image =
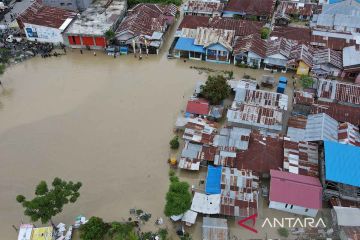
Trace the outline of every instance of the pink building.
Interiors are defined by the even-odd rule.
[[[269,208],[275,209],[292,213],[314,217],[316,216],[318,211],[322,206],[322,186],[318,178],[307,176],[300,175],[292,173],[275,170],[270,170],[271,179],[269,200],[270,200]]]

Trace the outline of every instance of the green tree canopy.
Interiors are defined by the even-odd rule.
[[[44,224],[50,221],[52,217],[62,212],[63,206],[69,203],[73,203],[77,200],[80,195],[79,190],[82,186],[81,182],[74,183],[71,181],[67,182],[59,178],[55,178],[52,183],[52,188],[50,189],[45,181],[41,181],[36,187],[35,192],[35,196],[32,200],[27,200],[25,196],[21,195],[16,196],[16,200],[24,206],[24,214],[30,217],[31,221],[35,222],[39,220]]]
[[[110,225],[104,222],[102,218],[96,217],[91,217],[87,223],[83,225],[80,226],[80,238],[83,240],[102,240],[109,230],[110,226]]]
[[[260,33],[262,39],[268,39],[268,38],[270,34],[270,29],[266,27],[262,27],[264,28],[261,28]]]
[[[191,204],[191,194],[189,191],[189,184],[186,182],[182,182],[177,179],[173,179],[170,184],[169,190],[166,195],[166,203],[164,212],[166,216],[178,215],[182,214],[188,210],[190,208]]]
[[[180,145],[179,141],[178,136],[174,136],[172,140],[171,140],[169,144],[170,144],[170,148],[176,150],[174,149],[178,149]]]
[[[201,86],[201,96],[209,100],[211,104],[220,104],[222,100],[223,100],[229,96],[230,94],[231,89],[229,85],[228,85],[225,77],[221,75],[216,75],[218,76],[209,76],[208,79],[205,84]]]

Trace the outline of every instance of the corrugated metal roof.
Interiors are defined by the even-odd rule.
[[[351,103],[349,104],[359,105],[360,103],[360,85],[351,84],[349,83],[339,82],[334,80],[330,80],[320,79],[319,81],[319,85],[317,93],[318,97],[322,100],[326,100],[328,99],[334,101],[345,103]]]
[[[271,170],[270,172],[271,176],[269,201],[285,203],[290,204],[307,208],[318,209],[322,208],[322,187],[318,178],[306,176],[299,175],[287,172],[284,172],[276,170]]]
[[[346,123],[343,123],[339,124],[338,139],[339,142],[345,144],[350,144],[356,146],[360,146],[360,137],[359,128],[350,123],[344,122]]]
[[[325,113],[319,113],[321,114],[317,114],[309,115],[307,121],[305,133],[305,141],[319,141],[330,140],[337,141],[338,139],[338,122]]]
[[[335,142],[329,141],[325,141],[324,147],[325,151],[325,176],[326,180],[345,184],[357,187],[360,187],[360,179],[359,175],[360,163],[360,147],[358,147],[346,144],[342,144]]]
[[[199,46],[194,44],[195,38],[192,38],[180,37],[176,43],[175,47],[174,48],[175,50],[186,51],[190,51],[194,52],[205,53],[205,48],[204,50],[203,46]]]
[[[284,94],[273,92],[261,90],[252,90],[241,88],[237,88],[236,91],[235,97],[235,101],[238,103],[246,103],[264,107],[278,109],[282,109],[287,110],[288,102],[288,96]]]
[[[293,173],[302,175],[313,176],[319,176],[318,161],[318,144],[309,142],[305,142],[299,141],[301,142],[292,141],[286,138],[284,140],[284,170]]]
[[[235,168],[224,167],[222,170],[221,185],[221,208],[220,213],[227,216],[244,217],[257,213],[258,202],[259,184],[259,178],[254,171],[250,170],[244,169],[239,170]]]
[[[216,218],[204,217],[203,219],[202,232],[202,239],[205,240],[228,240],[228,235],[229,237],[228,230],[227,221],[226,219]]]

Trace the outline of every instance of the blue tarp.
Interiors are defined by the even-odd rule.
[[[205,190],[206,194],[220,194],[221,192],[221,182],[222,168],[221,166],[217,167],[216,167],[209,165],[208,167],[208,171],[206,181]]]
[[[187,51],[202,53],[205,53],[205,49],[201,46],[197,45],[194,45],[194,38],[186,38],[180,37],[177,42],[174,49],[176,50]]]
[[[325,151],[325,174],[326,180],[337,182],[354,186],[360,187],[360,147],[358,147],[346,144],[342,144],[335,142],[329,141],[325,141],[324,145]]]
[[[287,78],[283,76],[280,76],[279,78],[279,82],[284,83],[286,84],[287,82]]]

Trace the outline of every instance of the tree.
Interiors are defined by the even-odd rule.
[[[201,96],[209,100],[211,104],[220,104],[222,100],[223,100],[229,96],[230,94],[231,89],[226,80],[224,76],[220,75],[216,75],[218,76],[209,76],[208,79],[205,84],[201,86]]]
[[[6,67],[4,64],[0,64],[0,76],[4,74]]]
[[[177,179],[170,182],[169,190],[166,195],[166,203],[164,212],[166,216],[178,215],[182,214],[188,210],[190,208],[191,204],[191,194],[189,191],[189,184],[186,182],[182,182]]]
[[[262,27],[264,28],[261,28],[260,32],[262,40],[263,39],[268,39],[268,38],[270,34],[270,29],[266,27]]]
[[[69,203],[75,203],[80,195],[79,190],[82,186],[81,182],[74,183],[71,181],[67,182],[59,178],[55,178],[52,183],[52,189],[49,189],[47,184],[45,181],[41,181],[36,187],[35,192],[35,196],[32,200],[27,200],[25,196],[19,194],[16,198],[17,202],[21,203],[24,208],[25,208],[24,213],[25,215],[30,217],[31,221],[35,222],[39,220],[44,224],[51,221],[52,217],[62,212],[63,206]]]
[[[171,140],[169,144],[170,144],[170,148],[174,150],[179,148],[180,143],[179,142],[178,136],[174,136],[172,140]]]
[[[83,240],[100,240],[104,238],[110,227],[109,224],[105,223],[102,218],[96,217],[91,217],[87,223],[83,225],[80,226],[80,238]]]
[[[108,43],[110,43],[114,40],[115,36],[115,32],[112,30],[110,29],[105,32],[105,37]]]
[[[130,237],[134,231],[134,224],[129,222],[127,223],[126,223],[115,222],[111,223],[111,226],[108,232],[109,232],[109,235],[115,240],[131,239],[130,238]],[[135,236],[137,237],[136,234]]]
[[[300,80],[303,87],[304,88],[311,88],[313,86],[314,80],[314,79],[310,77],[305,75],[301,75]]]

